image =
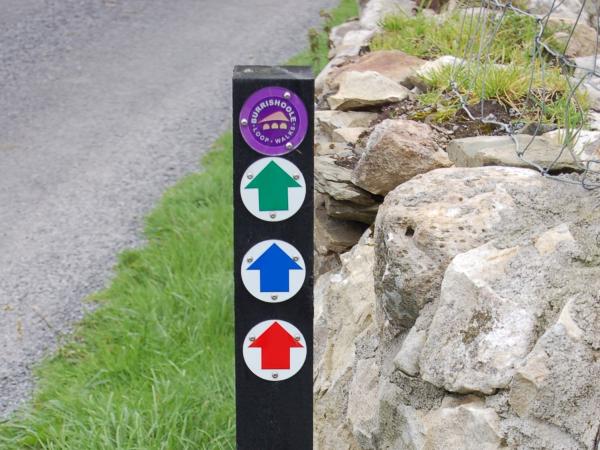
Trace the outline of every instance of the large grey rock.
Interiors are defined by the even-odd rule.
[[[347,418],[352,428],[352,432],[355,438],[362,449],[377,449],[376,440],[376,435],[378,424],[378,402],[374,401],[378,394],[381,369],[374,358],[360,359],[356,362],[355,373],[349,389]]]
[[[581,20],[576,23],[576,19],[560,17],[552,15],[548,21],[547,30],[553,27],[559,30],[552,35],[554,39],[560,46],[560,50],[563,50],[564,46],[568,41],[568,45],[564,52],[567,57],[571,58],[584,57],[596,54],[596,30]]]
[[[393,14],[406,14],[411,15],[416,5],[412,1],[406,0],[369,0],[364,6],[361,11],[360,18],[360,23],[363,28],[372,29],[378,29],[382,20],[388,15]]]
[[[406,335],[398,352],[393,361],[395,366],[406,375],[414,377],[420,374],[420,365],[419,361],[421,356],[422,351],[427,339],[427,333],[433,317],[434,310],[432,304],[428,304],[423,307],[414,325]]]
[[[332,449],[358,449],[347,414],[350,387],[355,375],[357,340],[375,326],[373,321],[375,302],[372,271],[374,254],[372,241],[369,235],[365,235],[361,241],[352,251],[342,255],[342,266],[340,270],[325,274],[318,279],[315,288],[315,331],[314,416],[315,429],[314,438],[315,449],[327,450]],[[371,378],[363,366],[358,372],[360,377]],[[357,424],[362,420],[356,417]],[[355,391],[353,399],[358,395]]]
[[[315,128],[314,143],[314,154],[318,156],[323,155],[327,155],[334,154],[346,151],[353,150],[344,142],[333,142],[333,139],[329,132],[324,131],[322,127],[317,124]]]
[[[405,449],[424,449],[425,427],[424,419],[427,413],[441,406],[444,392],[429,383],[414,377],[408,377],[395,371],[387,362],[377,362],[385,352],[378,341],[375,349],[379,354],[375,357],[362,357],[357,353],[354,378],[350,385],[347,415],[356,441],[362,449],[382,450]]]
[[[569,449],[594,450],[592,447],[583,445],[564,430],[547,422],[528,417],[521,418],[510,412],[506,416],[502,418],[501,425],[505,437],[506,445],[509,449],[514,449],[535,450],[540,449],[565,450]]]
[[[585,130],[581,130],[577,136],[573,146],[573,152],[577,155],[580,160],[585,161],[592,158],[594,152],[586,152],[586,148],[588,148],[596,142],[600,140],[600,131]],[[556,146],[562,146],[566,135],[564,129],[559,129],[542,134],[544,139],[549,141]]]
[[[331,109],[336,110],[349,110],[400,102],[409,96],[409,90],[394,81],[375,72],[370,71],[362,72],[356,72],[350,71],[343,74],[338,78],[339,82],[339,90],[334,94],[329,96],[327,100]]]
[[[335,219],[353,221],[372,224],[382,199],[353,184],[351,180],[352,169],[356,162],[356,156],[351,152],[346,151],[333,155],[316,156],[315,161],[315,190],[320,193],[325,194],[325,208],[328,215]]]
[[[359,127],[351,127],[349,128],[338,128],[332,133],[334,142],[339,142],[354,145],[358,142],[359,138],[367,131],[367,128]]]
[[[361,449],[383,450],[410,449],[418,450],[429,449],[443,450],[450,449],[497,449],[504,448],[502,444],[503,434],[500,425],[500,418],[494,409],[487,407],[481,398],[472,396],[460,397],[447,396],[440,402],[443,392],[427,393],[418,384],[423,382],[407,378],[406,385],[399,384],[398,378],[391,382],[377,375],[377,365],[368,359],[357,360],[355,377],[350,384],[350,394],[347,407],[348,421],[352,424],[355,441]],[[430,394],[434,400],[428,402],[426,398]]]
[[[458,167],[508,166],[529,168],[533,163],[544,168],[550,168],[554,171],[565,171],[582,170],[582,165],[576,161],[568,150],[561,151],[562,147],[555,139],[550,140],[542,136],[531,136],[522,134],[515,136],[515,141],[509,136],[480,136],[457,139],[450,142],[447,148],[448,157]],[[517,151],[525,151],[521,159],[518,155]]]
[[[445,399],[441,408],[431,411],[424,419],[425,437],[423,449],[434,450],[460,449],[465,450],[494,450],[502,448],[502,436],[499,418],[496,412],[490,408],[486,408],[481,400],[476,397],[468,397],[460,399]]]
[[[315,189],[321,193],[326,194],[335,199],[341,201],[348,201],[360,205],[370,206],[376,203],[372,195],[368,192],[354,185],[351,180],[352,172],[352,166],[355,164],[353,152],[347,152],[331,155],[317,156],[314,161],[315,171]]]
[[[449,391],[462,393],[475,392],[489,394],[508,386],[520,361],[529,353],[536,341],[538,330],[544,325],[545,311],[561,301],[560,295],[550,290],[555,287],[549,280],[562,278],[563,266],[568,263],[568,258],[561,257],[575,242],[566,223],[542,234],[533,244],[500,249],[489,243],[456,256],[446,270],[442,284],[440,297],[436,305],[436,312],[427,335],[427,339],[420,356],[420,372],[424,379]],[[563,253],[556,253],[560,245]]]
[[[412,386],[399,386],[389,381],[382,381],[378,401],[378,427],[377,431],[379,435],[378,443],[380,449],[385,450],[405,449],[410,450],[420,450],[424,448],[425,431],[423,421],[426,411],[411,406],[403,390],[408,390],[413,395],[422,395],[418,389],[411,390]]]
[[[327,140],[320,140],[315,143],[314,151],[316,156],[322,156],[342,154],[352,150],[348,143],[344,142],[334,142]]]
[[[365,128],[369,127],[372,121],[376,119],[377,115],[376,113],[357,111],[340,111],[324,110],[324,111],[315,111],[315,118],[317,129],[328,135],[331,139],[334,131],[340,128]]]
[[[327,84],[327,80],[331,79],[332,73],[339,67],[350,62],[354,56],[341,54],[332,58],[315,78],[315,92],[318,102],[318,106],[326,110],[328,106],[324,99],[327,95],[331,94],[330,90]]]
[[[325,203],[325,207],[328,215],[334,218],[342,220],[356,221],[370,225],[374,223],[380,204],[381,203],[377,202],[367,205],[362,205],[346,201],[340,201],[327,196]]]
[[[592,282],[589,292],[576,294],[566,300],[557,320],[541,337],[518,371],[511,386],[510,397],[511,405],[521,417],[530,417],[548,422],[566,430],[580,442],[583,448],[591,448],[598,431],[599,425],[597,420],[600,415],[600,362],[597,355],[600,350],[600,303],[598,297],[598,278],[577,280],[583,285]],[[598,272],[597,265],[594,272]]]
[[[318,127],[315,129],[314,144],[314,152],[315,156],[331,155],[344,152],[345,151],[352,151],[352,148],[345,142],[333,142],[332,137],[325,133]]]
[[[332,89],[339,84],[338,80],[341,75],[348,72],[363,72],[372,71],[403,85],[410,88],[414,87],[413,83],[410,81],[421,67],[427,62],[417,57],[416,57],[397,50],[386,50],[367,53],[353,61],[332,71],[330,79],[327,82]]]
[[[430,79],[438,73],[444,70],[452,70],[459,67],[465,62],[461,59],[451,55],[445,55],[433,60],[429,61],[422,65],[414,74],[409,77],[408,82],[413,85],[416,86],[422,90],[427,90],[428,86],[427,80]]]
[[[378,302],[391,326],[401,330],[411,327],[425,304],[439,298],[443,274],[452,259],[459,254],[480,246],[493,239],[504,238],[507,242],[504,247],[514,246],[514,239],[521,235],[544,231],[572,218],[583,217],[595,208],[594,198],[579,186],[543,178],[533,170],[497,167],[468,169],[462,168],[439,169],[416,177],[404,183],[388,194],[379,211],[375,225],[376,255],[375,274]]]
[[[323,201],[321,204],[316,205],[315,210],[315,248],[318,253],[325,255],[331,252],[338,253],[342,253],[348,250],[358,242],[366,227],[360,223],[334,219],[327,215]]]
[[[387,119],[376,126],[367,140],[366,147],[352,173],[352,179],[353,183],[372,193],[379,195],[385,195],[397,186],[417,175],[435,169],[452,165],[446,154],[431,136],[435,134],[429,125],[409,120],[397,120]]]
[[[351,251],[342,255],[342,266],[340,270],[323,275],[317,281],[315,289],[315,348],[319,349],[315,355],[315,364],[317,380],[316,385],[326,388],[344,373],[345,369],[353,366],[355,339],[373,323],[375,299],[372,270],[374,258],[374,248],[372,240],[368,235]]]
[[[315,155],[330,155],[344,152],[346,150],[351,150],[350,144],[354,144],[361,133],[366,130],[369,125],[376,117],[376,113],[362,112],[349,112],[341,111],[321,110],[315,112]]]

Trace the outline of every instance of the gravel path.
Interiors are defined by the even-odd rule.
[[[233,64],[273,64],[286,59],[306,45],[306,29],[319,23],[319,9],[334,6],[335,0],[0,0],[0,349],[0,416],[8,414],[31,394],[31,366],[55,347],[56,341],[84,313],[83,297],[107,284],[118,251],[139,244],[142,219],[166,188],[186,173],[195,170],[200,156],[229,123],[230,79]]]

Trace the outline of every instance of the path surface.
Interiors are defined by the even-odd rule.
[[[31,366],[56,345],[56,338],[83,314],[82,298],[106,284],[118,251],[139,244],[142,219],[167,186],[196,168],[200,156],[229,124],[230,80],[233,64],[276,64],[306,46],[306,30],[319,23],[319,9],[335,5],[333,0],[0,0],[0,416],[9,412],[31,393]]]

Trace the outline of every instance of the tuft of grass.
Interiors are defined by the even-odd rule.
[[[449,65],[423,79],[431,90],[420,95],[419,100],[422,105],[435,105],[436,109],[433,118],[439,122],[450,120],[460,108],[460,102],[456,95],[448,95],[454,81],[456,89],[467,104],[472,105],[488,100],[497,101],[511,111],[519,120],[534,121],[541,119],[542,123],[554,123],[561,127],[575,128],[584,121],[586,112],[589,107],[587,97],[579,91],[574,98],[569,98],[570,87],[565,77],[555,68],[545,68],[543,74],[539,66],[533,71],[534,77],[530,81],[532,70],[526,71],[516,64],[480,66],[472,63],[453,66]]]
[[[465,56],[465,51],[477,50],[479,43],[482,38],[482,23],[476,14],[472,18],[469,14],[463,19],[463,13],[457,12],[446,15],[432,17],[421,12],[413,17],[403,14],[386,16],[382,23],[383,32],[374,38],[370,47],[374,50],[399,50],[426,59],[434,59],[443,55]],[[502,64],[516,63],[525,64],[529,62],[531,46],[538,29],[535,20],[509,11],[503,18],[502,26],[498,30],[495,39],[488,42],[488,50],[485,55],[491,63]],[[491,19],[488,19],[487,30],[491,27]]]
[[[573,97],[569,97],[570,87],[558,64],[547,57],[532,59],[534,39],[538,31],[538,25],[535,19],[509,11],[505,15],[493,38],[489,32],[496,27],[491,19],[484,28],[478,14],[463,16],[461,12],[431,17],[419,11],[413,18],[403,14],[387,16],[382,23],[382,33],[375,38],[371,46],[375,50],[387,50],[396,49],[426,59],[434,59],[445,54],[467,59],[466,63],[445,67],[424,79],[429,91],[417,97],[421,106],[428,109],[433,108],[432,119],[438,122],[450,121],[460,109],[461,102],[452,89],[453,85],[467,104],[472,105],[485,101],[496,101],[505,106],[520,121],[535,121],[540,120],[544,123],[554,123],[560,127],[575,128],[584,123],[589,107],[585,95],[579,92]],[[560,29],[559,25],[547,27],[542,40],[558,50],[565,44],[556,41],[553,36]],[[485,54],[477,55],[480,44],[486,49]],[[414,117],[419,118],[418,111]],[[481,31],[487,27],[487,32]]]
[[[318,30],[314,28],[308,31],[309,48],[290,59],[289,64],[294,65],[311,65],[315,74],[318,74],[325,66],[328,62],[329,44],[329,33],[333,27],[339,25],[353,17],[357,17],[359,12],[357,0],[341,0],[337,7],[329,11],[321,11],[321,17],[325,20],[322,29]]]

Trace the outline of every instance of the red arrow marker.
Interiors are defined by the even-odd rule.
[[[265,370],[272,369],[290,369],[290,348],[303,348],[302,344],[294,339],[279,323],[275,322],[257,338],[252,343],[249,348],[261,348],[261,369]]]

